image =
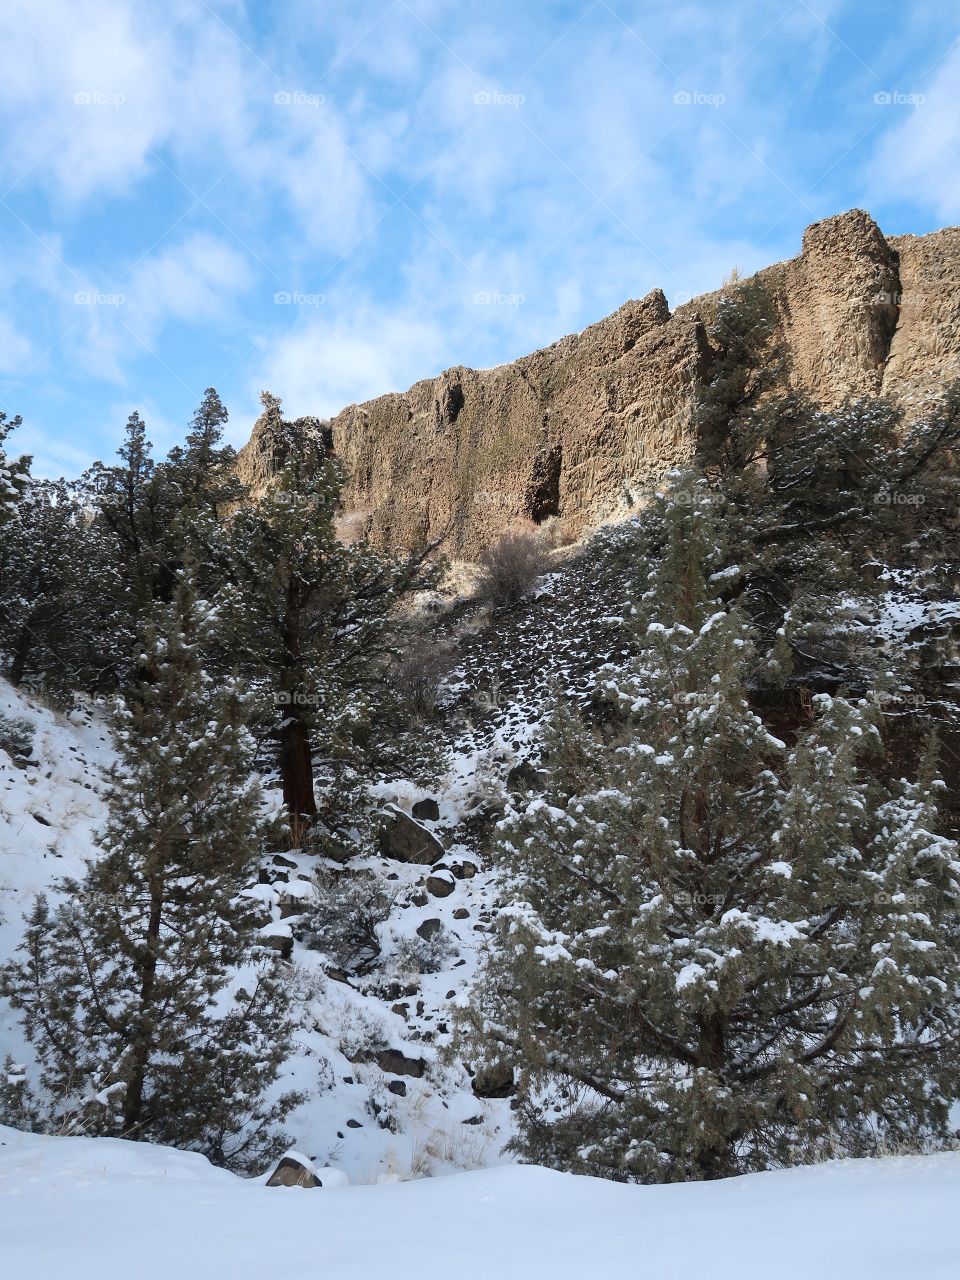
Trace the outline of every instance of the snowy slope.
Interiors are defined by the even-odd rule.
[[[122,1141],[35,1137],[0,1128],[0,1236],[5,1274],[95,1280],[192,1280],[294,1280],[309,1276],[438,1280],[573,1280],[618,1276],[650,1280],[954,1280],[960,1272],[960,1246],[952,1213],[960,1195],[960,1155],[849,1161],[711,1183],[648,1187],[625,1186],[528,1167],[504,1167],[403,1184],[311,1190],[271,1189],[211,1167],[199,1156]]]
[[[441,899],[424,894],[423,883],[431,869],[376,858],[351,862],[350,873],[374,870],[396,897],[394,909],[382,932],[385,957],[428,920],[440,920],[455,948],[439,972],[420,976],[396,994],[385,984],[370,994],[356,980],[338,981],[326,975],[324,956],[297,943],[292,957],[291,980],[298,995],[302,1023],[296,1055],[288,1063],[277,1093],[294,1086],[309,1096],[284,1126],[296,1145],[322,1165],[335,1165],[355,1183],[408,1178],[502,1162],[502,1149],[511,1132],[509,1101],[475,1099],[463,1065],[441,1061],[440,1050],[451,1042],[451,1012],[472,979],[489,919],[494,888],[489,870],[455,882],[451,895]],[[12,955],[23,934],[23,917],[38,892],[47,891],[63,876],[82,876],[86,860],[96,856],[94,836],[107,817],[102,793],[115,758],[102,720],[88,710],[59,714],[0,680],[0,714],[30,721],[35,729],[34,749],[28,761],[16,760],[0,747],[0,963]],[[317,858],[284,850],[281,869],[267,858],[261,883],[249,888],[271,921],[267,930],[289,935],[297,919],[283,916],[285,900],[311,901]],[[17,1062],[33,1063],[33,1051],[25,1042],[15,1013],[0,999],[0,1063],[9,1052]],[[399,801],[406,810],[421,793],[401,780],[384,791],[382,799]],[[374,1059],[383,1049],[398,1051],[406,1061],[404,1072],[384,1072]],[[458,772],[450,799],[437,787],[445,814],[453,815],[464,792],[465,780]],[[449,839],[447,861],[477,857],[469,849]]]

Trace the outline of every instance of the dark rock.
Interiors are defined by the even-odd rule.
[[[395,806],[390,805],[383,811],[379,833],[379,848],[382,856],[406,863],[431,865],[444,855],[443,845],[434,836],[411,817]]]
[[[268,1179],[266,1185],[270,1187],[292,1187],[315,1188],[323,1186],[318,1177],[299,1160],[290,1155],[285,1155],[279,1162],[276,1168]]]
[[[347,1128],[358,1129],[363,1127],[362,1123],[351,1118],[346,1122]]]
[[[288,869],[297,869],[297,864],[295,861],[278,854],[273,856],[272,863],[276,866]]]
[[[438,918],[429,918],[422,923],[416,930],[417,935],[423,939],[428,940],[441,932],[443,928],[442,921]]]
[[[429,876],[426,881],[426,890],[435,897],[443,898],[448,896],[454,891],[455,881],[448,871]]]
[[[418,889],[410,894],[408,905],[420,907],[426,906],[429,900],[427,893],[423,889]]]
[[[512,1067],[506,1064],[502,1063],[480,1069],[472,1080],[472,1091],[476,1097],[489,1099],[511,1097],[515,1091],[514,1077]]]
[[[405,1082],[400,1080],[392,1080],[387,1084],[388,1091],[398,1096],[406,1096],[407,1092],[407,1086]]]
[[[406,1019],[409,1015],[409,1006],[405,1003],[396,1003],[391,1006],[391,1011],[395,1014]]]
[[[478,869],[476,865],[469,861],[462,861],[452,865],[452,872],[456,879],[461,880],[472,878],[477,875]]]
[[[408,1076],[418,1078],[424,1076],[425,1064],[422,1059],[407,1058],[399,1049],[388,1049],[381,1052],[377,1057],[376,1061],[381,1070],[391,1074]]]
[[[522,794],[528,791],[542,792],[545,786],[546,774],[544,770],[538,769],[530,760],[525,760],[513,767],[507,775],[506,785],[509,792],[516,794]]]
[[[416,819],[421,821],[425,820],[434,821],[438,820],[440,816],[439,806],[436,800],[431,798],[425,798],[415,803],[412,808],[412,816]]]
[[[466,1125],[479,1125],[483,1123],[483,1116],[480,1115],[469,1117],[464,1119],[462,1123]]]
[[[293,948],[293,940],[292,936],[286,936],[275,934],[261,935],[259,944],[279,952],[282,959],[287,959],[291,956]]]
[[[470,912],[466,907],[459,907],[453,913],[453,918],[457,920],[461,920],[469,918]]]

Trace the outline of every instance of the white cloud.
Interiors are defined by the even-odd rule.
[[[927,84],[885,84],[884,91],[895,98],[892,102],[875,105],[875,110],[892,118],[870,165],[869,182],[877,200],[906,198],[930,209],[943,219],[953,221],[960,217],[960,98],[957,87],[960,82],[960,46],[956,46],[941,64],[934,78]],[[922,93],[925,100],[917,105],[895,100],[898,93],[902,98]]]
[[[234,299],[248,288],[253,279],[245,257],[228,243],[205,233],[196,233],[136,263],[127,276],[118,275],[109,280],[92,280],[74,292],[72,304],[81,327],[72,344],[84,369],[110,381],[123,382],[125,365],[146,353],[154,354],[154,347],[163,329],[173,322],[192,329],[213,322],[228,324]]]
[[[413,381],[440,370],[447,349],[443,325],[408,310],[391,311],[359,306],[343,317],[316,316],[303,319],[296,329],[270,342],[262,350],[256,384],[251,384],[251,394],[265,387],[283,398],[285,411],[292,416],[307,415],[330,416],[349,404],[395,390],[406,389]]]

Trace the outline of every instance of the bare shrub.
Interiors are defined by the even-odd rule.
[[[435,714],[444,678],[450,671],[454,662],[454,648],[450,643],[439,639],[428,631],[419,631],[412,634],[403,652],[398,658],[393,672],[395,689],[415,716],[422,720],[430,720]]]
[[[511,532],[504,535],[482,554],[477,588],[479,596],[496,607],[510,607],[519,604],[529,592],[535,581],[550,569],[551,557],[549,549],[538,535],[525,532]]]

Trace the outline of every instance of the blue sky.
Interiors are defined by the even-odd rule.
[[[128,413],[139,407],[161,451],[179,440],[205,386],[216,385],[231,412],[230,438],[244,442],[264,387],[281,396],[288,412],[325,414],[460,363],[481,367],[506,361],[582,327],[659,285],[674,303],[718,285],[734,265],[744,272],[796,253],[806,224],[854,205],[869,208],[887,233],[918,232],[960,221],[960,6],[941,0],[733,0],[461,1],[435,0],[287,0],[283,5],[225,0],[5,0],[0,17],[0,408],[25,417],[19,446],[34,452],[38,472],[76,474],[95,457],[113,454]]]

